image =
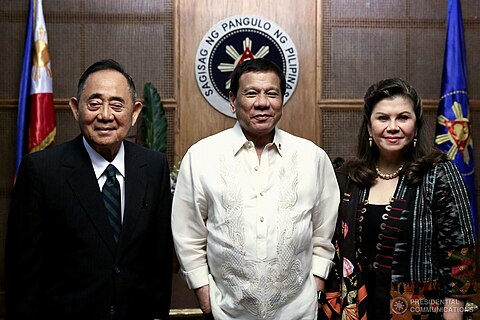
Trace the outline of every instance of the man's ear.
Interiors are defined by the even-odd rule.
[[[78,98],[73,97],[71,99],[70,97],[69,104],[70,108],[75,119],[76,120],[78,121],[79,119],[79,113],[78,106],[79,108],[79,103],[77,99]]]
[[[236,96],[234,95],[232,91],[230,91],[229,96],[229,102],[231,109],[232,113],[235,113],[236,112],[235,103]]]
[[[142,110],[143,105],[142,102],[138,101],[136,101],[134,105],[134,109],[132,115],[132,127],[134,126]]]

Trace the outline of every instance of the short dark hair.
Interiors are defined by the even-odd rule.
[[[280,87],[282,98],[285,94],[286,90],[286,81],[284,73],[283,73],[276,63],[264,58],[257,58],[253,59],[245,60],[239,64],[237,66],[234,70],[231,75],[230,91],[235,96],[237,95],[239,86],[239,79],[244,73],[253,72],[272,71],[279,77],[280,81]]]
[[[78,82],[76,97],[79,100],[82,93],[84,89],[86,81],[91,74],[103,70],[113,70],[117,71],[123,75],[126,79],[128,83],[130,94],[131,92],[132,101],[135,102],[136,100],[136,91],[134,82],[132,78],[124,69],[118,62],[112,59],[105,59],[96,62],[89,66],[84,72],[80,78]]]

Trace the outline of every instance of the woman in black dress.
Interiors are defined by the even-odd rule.
[[[422,103],[414,88],[403,80],[395,78],[379,81],[367,90],[364,100],[364,115],[359,137],[358,155],[336,171],[341,193],[341,198],[335,243],[337,249],[336,266],[327,284],[327,301],[319,312],[319,319],[443,319],[462,319],[466,299],[475,293],[475,239],[467,189],[456,166],[440,151],[430,148],[424,131]]]

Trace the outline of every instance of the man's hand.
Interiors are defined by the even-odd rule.
[[[205,285],[205,286],[198,288],[194,290],[195,293],[201,309],[204,314],[208,314],[211,313],[211,307],[209,291],[209,285]]]

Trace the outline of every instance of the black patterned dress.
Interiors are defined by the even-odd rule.
[[[460,174],[452,161],[438,163],[425,174],[422,183],[416,186],[407,185],[404,177],[400,176],[395,192],[389,204],[379,207],[368,205],[368,188],[357,185],[348,179],[348,168],[343,167],[337,170],[337,177],[340,188],[341,200],[335,237],[336,255],[336,265],[327,282],[326,287],[328,302],[319,313],[319,319],[442,319],[444,297],[455,297],[461,299],[467,299],[475,293],[475,239],[467,190]],[[372,220],[366,220],[367,213]]]

